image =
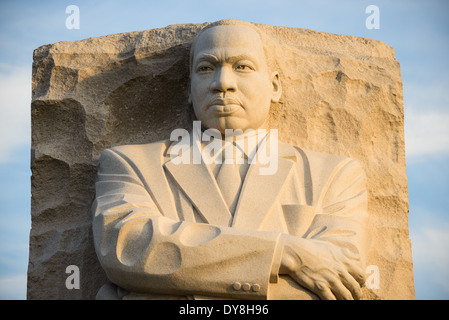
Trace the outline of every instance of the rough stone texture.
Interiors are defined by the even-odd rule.
[[[146,143],[168,138],[174,128],[191,128],[192,122],[191,107],[187,104],[189,70],[188,57],[191,39],[203,24],[171,25],[165,28],[118,34],[72,42],[61,42],[40,47],[34,51],[32,109],[32,223],[28,277],[28,299],[92,299],[106,278],[98,262],[93,245],[91,226],[92,219],[91,206],[94,196],[94,186],[99,155],[103,149],[124,144]],[[395,60],[393,48],[379,41],[299,29],[261,25],[279,43],[274,48],[283,86],[283,99],[272,107],[271,125],[278,128],[280,140],[312,150],[343,155],[357,159],[363,165],[368,179],[371,243],[366,264],[378,266],[380,273],[380,289],[364,289],[364,299],[414,299],[414,291],[411,248],[408,231],[408,200],[404,142],[404,121],[402,87],[399,62]],[[80,270],[80,289],[68,290],[65,285],[67,265],[77,265]]]

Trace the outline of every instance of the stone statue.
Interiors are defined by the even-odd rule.
[[[367,215],[367,196],[364,173],[357,161],[345,157],[315,152],[277,141],[276,129],[270,128],[268,116],[271,104],[279,100],[282,93],[280,74],[271,68],[267,37],[253,24],[232,20],[220,20],[202,29],[192,44],[190,60],[190,101],[197,119],[202,124],[176,141],[172,139],[148,144],[119,146],[106,150],[101,154],[93,213],[93,232],[96,251],[101,264],[111,282],[103,286],[97,294],[97,299],[199,299],[204,298],[253,299],[360,299],[365,278],[364,257],[366,247],[365,230]],[[261,160],[269,148],[269,163]],[[273,170],[263,171],[269,165]]]

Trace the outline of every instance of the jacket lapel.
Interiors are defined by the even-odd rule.
[[[164,158],[163,154],[167,147],[167,143],[151,143],[142,148],[138,146],[132,146],[132,159],[129,159],[127,155],[118,151],[132,166],[144,185],[145,188],[152,198],[161,213],[166,217],[173,219],[177,219],[178,217],[174,203],[173,203],[169,184],[166,178],[164,171],[161,166]]]
[[[244,229],[250,229],[255,230],[259,229],[265,218],[272,208],[278,198],[285,183],[292,170],[293,165],[296,161],[296,154],[293,147],[287,144],[279,143],[278,158],[278,167],[274,174],[270,175],[260,175],[260,169],[264,167],[259,163],[255,163],[250,166],[241,191],[239,201],[235,212],[232,226]]]
[[[229,226],[231,222],[232,216],[222,196],[215,179],[207,165],[202,161],[198,164],[193,164],[193,160],[188,163],[179,162],[176,156],[166,162],[164,166],[178,185],[187,196],[200,214],[207,223],[220,226]],[[193,155],[195,144],[190,144],[189,149],[190,155]]]
[[[283,187],[292,170],[293,164],[297,161],[294,147],[283,143],[279,143],[278,156],[278,167],[274,174],[261,176],[260,172],[265,166],[259,163],[251,164],[241,189],[237,206],[233,217],[222,196],[216,180],[208,167],[202,159],[199,164],[185,163],[174,157],[167,161],[164,166],[173,179],[187,196],[204,220],[210,224],[224,226],[232,226],[245,229],[258,229],[278,198]],[[189,143],[188,148],[191,156],[196,146],[195,143]]]

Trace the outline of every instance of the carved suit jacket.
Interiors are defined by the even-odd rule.
[[[202,296],[244,299],[313,299],[318,297],[298,285],[289,276],[278,276],[282,247],[277,241],[282,233],[319,241],[325,241],[350,253],[354,263],[363,266],[364,241],[367,212],[367,197],[364,172],[358,163],[350,158],[313,152],[279,142],[278,169],[274,175],[259,175],[259,164],[251,164],[245,178],[234,215],[229,212],[215,179],[205,163],[195,164],[174,164],[168,153],[172,142],[168,140],[149,144],[121,146],[102,151],[96,186],[96,198],[93,205],[93,230],[95,247],[100,262],[110,281],[136,297],[177,297],[185,296],[198,298]]]

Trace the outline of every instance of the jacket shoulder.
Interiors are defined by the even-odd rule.
[[[345,156],[324,153],[302,149],[297,148],[298,151],[306,160],[311,172],[316,176],[319,175],[326,178],[334,175],[340,172],[343,172],[347,174],[351,173],[355,173],[364,175],[364,171],[362,166],[360,162],[353,158]]]
[[[365,175],[362,165],[356,160],[350,157],[313,151],[297,147],[294,147],[297,153],[297,158],[300,158],[298,163],[302,163],[305,175],[305,179],[309,181],[313,189],[315,195],[321,194],[327,187],[331,183],[336,180],[353,181],[360,177],[364,177]]]
[[[147,161],[149,156],[155,160],[165,153],[165,151],[169,145],[170,141],[168,140],[163,140],[145,144],[138,144],[122,145],[116,146],[106,149],[102,151],[100,159],[103,159],[109,157],[119,157],[124,159],[130,162],[134,162]]]
[[[105,150],[109,150],[125,154],[131,154],[134,152],[150,151],[152,150],[163,149],[167,144],[167,142],[171,142],[168,140],[162,140],[158,141],[145,144],[137,144],[121,145],[115,146]]]
[[[326,168],[331,170],[340,164],[346,162],[356,161],[355,160],[346,156],[339,155],[320,152],[314,151],[307,149],[295,147],[296,150],[300,155],[305,163],[308,163],[309,166],[313,166],[318,167],[320,171]]]

